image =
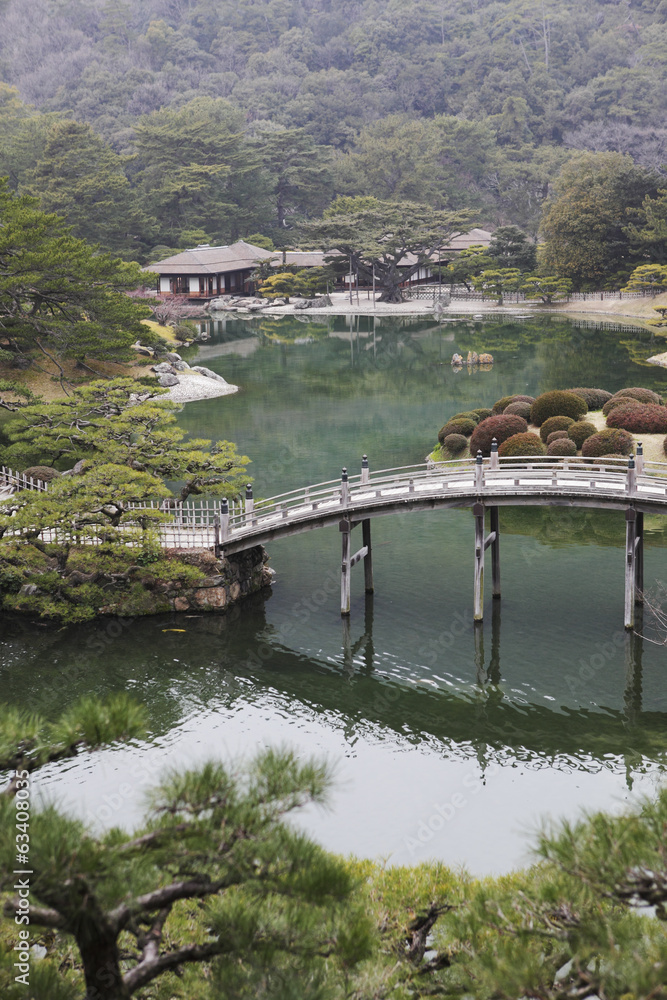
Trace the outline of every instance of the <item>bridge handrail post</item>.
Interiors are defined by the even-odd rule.
[[[638,476],[644,474],[644,462],[643,443],[638,441],[636,448],[635,462],[636,470],[636,475]]]
[[[245,496],[245,508],[246,520],[252,520],[252,516],[254,512],[254,502],[252,484],[248,483],[246,487]]]
[[[350,495],[349,490],[349,481],[347,469],[348,468],[344,467],[341,474],[341,505],[346,507],[349,503],[349,499]]]
[[[360,482],[362,484],[368,484],[370,480],[370,471],[368,459],[367,455],[363,454],[362,459]]]
[[[496,438],[494,437],[492,441],[490,455],[490,459],[489,468],[496,471],[499,467],[498,443]]]
[[[476,458],[475,469],[475,488],[478,495],[482,492],[484,485],[484,477],[483,456],[481,450],[478,450]]]
[[[220,509],[220,540],[223,541],[229,538],[229,531],[230,511],[228,498],[222,498]]]
[[[626,489],[628,496],[634,496],[636,493],[636,474],[635,459],[633,455],[631,455],[628,460],[627,475],[627,482]]]

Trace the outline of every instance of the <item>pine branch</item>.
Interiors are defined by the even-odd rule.
[[[57,929],[64,929],[66,925],[66,920],[57,910],[49,908],[30,905],[27,911],[22,908],[21,913],[27,912],[30,923]],[[9,917],[14,917],[18,911],[19,901],[17,897],[6,902],[4,908],[5,915]]]
[[[167,970],[177,968],[184,963],[202,961],[215,956],[223,951],[225,947],[221,941],[214,941],[203,945],[191,945],[163,955],[142,960],[136,967],[123,976],[123,983],[130,994],[147,984]]]

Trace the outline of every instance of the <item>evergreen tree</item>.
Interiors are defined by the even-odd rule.
[[[41,156],[30,170],[23,175],[21,190],[39,198],[42,209],[59,214],[71,228],[74,236],[99,245],[105,250],[129,259],[142,259],[146,247],[154,242],[149,222],[139,207],[124,171],[125,161],[95,134],[90,126],[70,121],[55,123],[50,130]]]
[[[98,252],[86,243],[72,236],[61,217],[41,211],[33,197],[12,195],[5,180],[0,180],[0,330],[12,351],[21,353],[39,350],[59,365],[58,357],[123,359],[131,356],[130,345],[140,337],[145,341],[151,335],[140,319],[150,314],[150,307],[127,297],[124,292],[144,285],[151,277],[142,273],[136,264],[127,263]]]
[[[270,182],[270,187],[275,214],[275,222],[280,233],[293,217],[312,216],[322,211],[331,199],[332,191],[332,180],[329,165],[329,153],[322,147],[316,145],[309,134],[303,129],[282,129],[259,132],[257,140],[260,158]]]
[[[393,202],[365,199],[358,208],[355,199],[346,200],[342,203],[343,211],[338,213],[335,201],[325,218],[303,227],[313,245],[336,250],[350,261],[351,267],[369,280],[374,272],[382,291],[379,301],[402,302],[401,284],[434,259],[438,259],[455,234],[469,231],[471,217],[465,213],[455,213],[435,210],[426,205],[409,202]]]
[[[80,956],[86,986],[79,990],[64,969],[54,982],[71,997],[99,1000],[127,1000],[164,976],[182,971],[187,965],[213,962],[220,995],[259,995],[275,977],[273,995],[321,999],[324,983],[340,980],[372,951],[371,924],[354,900],[355,880],[346,865],[319,848],[282,819],[309,803],[325,803],[331,778],[327,765],[298,760],[294,752],[264,751],[243,770],[209,762],[196,770],[174,772],[152,793],[146,826],[130,835],[118,826],[99,836],[51,806],[30,814],[30,927],[43,927],[73,940]],[[16,882],[16,832],[13,821],[14,803],[6,798],[0,802],[0,879],[9,890]],[[20,902],[9,897],[5,912],[12,921]],[[22,995],[12,982],[7,1000]],[[55,970],[33,970],[35,981]],[[184,926],[182,914],[191,914]]]

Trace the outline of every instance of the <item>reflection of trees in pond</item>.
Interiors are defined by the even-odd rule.
[[[583,508],[567,508],[555,506],[522,506],[518,507],[504,506],[500,508],[500,532],[508,534],[529,536],[553,548],[561,548],[572,544],[618,546],[625,542],[625,523],[623,511],[614,511]],[[665,517],[658,515],[645,515],[644,530],[648,543],[667,547],[667,523]]]

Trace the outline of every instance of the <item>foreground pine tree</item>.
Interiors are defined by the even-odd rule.
[[[216,763],[171,775],[151,796],[147,824],[131,836],[118,827],[98,836],[53,806],[33,814],[30,825],[30,927],[48,928],[74,939],[83,969],[86,990],[77,992],[65,976],[53,980],[54,970],[33,966],[35,997],[84,997],[88,1000],[127,1000],[163,974],[217,958],[215,976],[223,995],[258,995],[271,977],[304,997],[321,996],[321,986],[368,955],[372,938],[368,919],[350,903],[356,883],[348,868],[285,823],[284,817],[307,803],[325,803],[331,775],[326,765],[300,761],[290,752],[268,750],[239,772]],[[0,862],[5,890],[16,881],[13,802],[6,796],[0,806]],[[10,892],[5,905],[5,915],[12,919],[20,903]]]

